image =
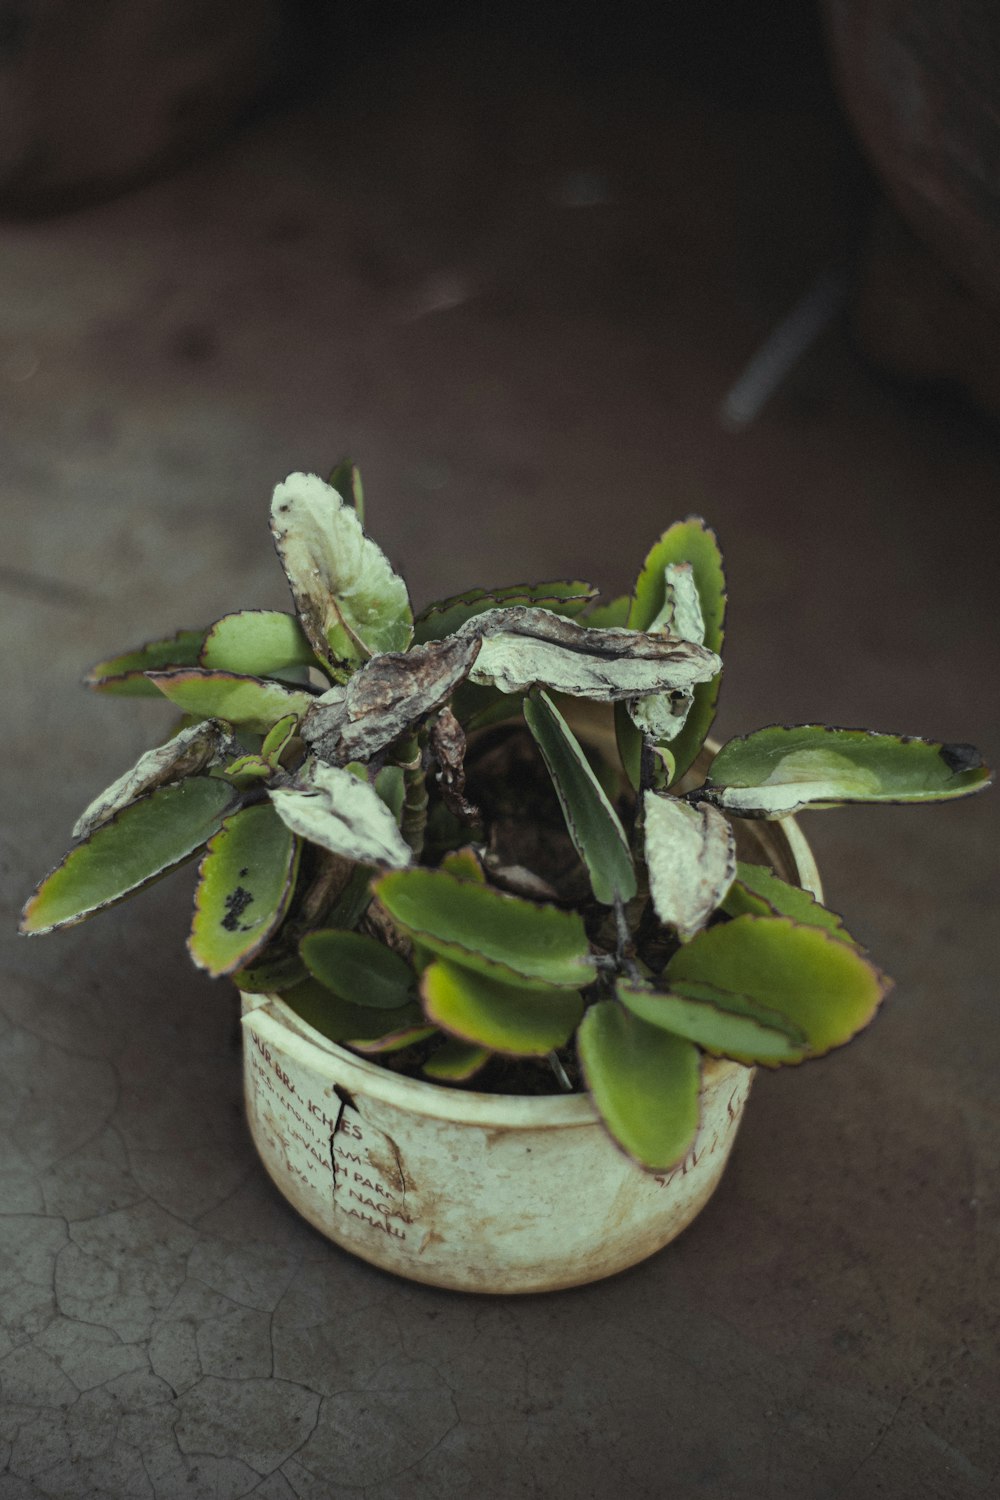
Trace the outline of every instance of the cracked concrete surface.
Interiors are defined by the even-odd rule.
[[[347,450],[363,463],[373,527],[421,600],[470,582],[593,573],[612,592],[626,586],[648,541],[677,514],[703,508],[728,544],[733,606],[722,734],[785,718],[817,718],[973,740],[1000,756],[992,598],[1000,459],[995,436],[959,409],[885,388],[833,329],[748,432],[723,433],[717,405],[755,347],[842,243],[856,205],[854,166],[839,120],[758,52],[758,89],[691,62],[702,42],[688,25],[674,52],[579,39],[516,11],[487,28],[462,13],[360,52],[334,92],[260,124],[211,159],[116,203],[0,231],[3,545],[7,807],[0,856],[5,948],[0,1025],[0,1500],[460,1500],[468,1495],[800,1500],[954,1500],[995,1494],[1000,1470],[997,1211],[996,796],[942,810],[847,810],[806,819],[830,898],[898,984],[873,1034],[817,1068],[759,1079],[720,1192],[676,1246],[619,1279],[556,1296],[495,1303],[395,1281],[327,1245],[285,1206],[254,1159],[242,1119],[235,997],[186,962],[190,875],[181,871],[129,906],[40,943],[13,940],[14,917],[31,884],[60,856],[79,808],[164,727],[163,710],[87,697],[76,685],[82,668],[118,646],[246,604],[285,606],[263,516],[272,483],[294,467],[323,468]],[[583,203],[564,186],[584,171],[604,185]]]

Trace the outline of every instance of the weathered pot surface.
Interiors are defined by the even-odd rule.
[[[328,1238],[366,1260],[411,1279],[457,1290],[510,1294],[560,1289],[600,1279],[641,1261],[674,1239],[705,1205],[723,1173],[752,1081],[753,1069],[725,1060],[705,1060],[699,1133],[686,1159],[668,1174],[646,1173],[617,1150],[603,1129],[587,1094],[519,1098],[450,1088],[391,1072],[325,1039],[277,997],[244,994],[245,1092],[251,1134],[267,1170],[289,1203]],[[740,832],[780,873],[820,895],[818,875],[808,847],[793,820],[744,827]]]

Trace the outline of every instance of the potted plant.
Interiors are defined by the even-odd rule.
[[[631,594],[605,603],[587,583],[567,581],[466,591],[413,614],[406,586],[366,531],[358,471],[344,463],[329,480],[297,473],[275,488],[270,521],[297,613],[251,610],[143,646],[95,666],[86,680],[99,693],[161,695],[182,712],[174,733],[119,777],[77,820],[74,847],[27,901],[21,926],[30,935],[70,926],[123,899],[187,860],[200,859],[189,949],[196,965],[243,991],[248,1116],[259,1153],[287,1199],[331,1238],[380,1265],[439,1285],[497,1291],[539,1290],[591,1280],[639,1260],[674,1237],[702,1206],[721,1175],[755,1067],[800,1066],[847,1042],[872,1021],[889,983],[827,906],[794,812],[850,802],[930,802],[974,793],[991,779],[973,747],[817,725],[769,726],[715,748],[707,743],[719,688],[726,583],[715,535],[696,517],[669,527],[650,550]]]

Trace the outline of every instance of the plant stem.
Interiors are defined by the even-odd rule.
[[[321,924],[322,916],[342,893],[353,872],[352,862],[325,850],[318,850],[315,873],[303,896],[299,910],[299,920],[305,932]]]
[[[573,1092],[573,1086],[556,1052],[552,1051],[548,1055],[548,1060],[553,1073],[562,1091],[567,1092]]]
[[[640,757],[640,782],[639,789],[641,802],[641,793],[653,786],[656,766],[656,759],[651,746],[643,735]]]
[[[423,850],[427,818],[428,794],[425,772],[423,766],[423,748],[420,735],[413,734],[400,741],[396,763],[402,769],[404,778],[404,797],[400,831],[412,850],[415,859],[419,860]]]
[[[617,960],[619,966],[633,982],[641,983],[641,974],[635,961],[634,946],[626,918],[624,906],[620,898],[616,896],[614,907],[617,935]]]

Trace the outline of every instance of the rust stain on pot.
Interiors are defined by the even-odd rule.
[[[382,1155],[369,1146],[367,1154],[372,1167],[399,1193],[405,1198],[407,1191],[417,1191],[416,1183],[406,1171],[399,1148],[395,1140],[384,1131],[379,1131],[383,1138],[388,1144],[391,1155]]]

